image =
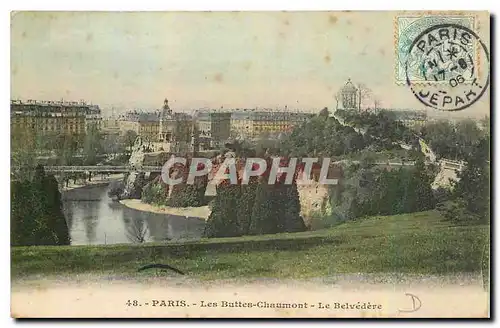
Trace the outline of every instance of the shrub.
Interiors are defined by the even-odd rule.
[[[436,208],[447,220],[451,221],[456,224],[479,224],[484,222],[483,217],[467,210],[465,201],[459,198],[453,201],[448,201],[438,204]]]
[[[68,227],[62,209],[62,203],[57,181],[53,176],[46,176],[42,168],[38,167],[33,180],[11,181],[11,245],[16,246],[47,245],[66,245],[70,244],[70,239]]]
[[[167,192],[161,182],[157,181],[153,181],[144,186],[141,196],[141,201],[145,203],[157,205],[166,205],[167,201]]]
[[[238,224],[237,215],[237,209],[241,193],[239,185],[225,184],[221,184],[217,186],[217,194],[211,206],[211,212],[206,224],[204,232],[204,237],[232,237],[241,235],[241,230]]]

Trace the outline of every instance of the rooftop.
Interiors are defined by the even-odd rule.
[[[353,84],[351,81],[351,79],[348,79],[348,80],[344,86],[341,90],[342,93],[349,93],[356,92],[357,90],[357,89]]]
[[[89,104],[83,100],[79,101],[65,101],[63,100],[59,101],[55,101],[35,100],[29,99],[25,101],[23,100],[11,100],[11,105],[24,105],[47,106],[52,106],[50,107],[56,106],[73,107],[77,106],[88,107],[94,109],[99,109],[98,105]]]

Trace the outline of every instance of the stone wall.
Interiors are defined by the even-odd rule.
[[[446,160],[439,160],[439,166],[440,170],[432,184],[432,189],[444,188],[447,189],[452,189],[453,185],[453,182],[457,182],[459,180],[458,173],[462,171],[465,167],[466,163],[462,162]]]
[[[312,218],[316,215],[327,215],[331,214],[331,210],[329,207],[329,199],[328,186],[316,182],[308,185],[298,185],[298,189],[301,208],[300,214],[303,218],[306,226],[311,226],[312,222]]]
[[[305,180],[305,176],[300,176],[298,181],[298,187],[301,209],[301,215],[304,219],[305,224],[309,227],[313,224],[312,219],[316,216],[328,216],[332,214],[332,209],[330,200],[331,188],[339,188],[339,184],[343,177],[343,167],[337,164],[332,164],[329,169],[327,176],[328,179],[336,179],[338,184],[331,185],[327,185],[320,182],[320,169],[313,169],[310,177],[312,181],[309,185],[300,183]]]

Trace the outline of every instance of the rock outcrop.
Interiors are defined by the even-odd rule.
[[[120,196],[120,199],[140,199],[142,192],[143,188],[147,183],[144,172],[130,172],[126,177],[124,183],[124,188],[123,192]]]
[[[129,164],[130,166],[138,168],[142,166],[144,162],[145,154],[143,147],[144,146],[142,138],[138,136],[135,141],[132,150],[131,155],[129,159]]]
[[[140,199],[141,197],[143,187],[147,184],[148,180],[147,182],[144,172],[137,171],[133,171],[126,175],[123,182],[123,192],[117,197],[120,199]],[[144,144],[142,139],[139,135],[135,141],[129,161],[129,165],[133,168],[139,169],[145,164],[146,154]]]

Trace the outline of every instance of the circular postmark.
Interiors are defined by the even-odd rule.
[[[445,111],[453,111],[462,110],[470,106],[482,97],[489,85],[489,54],[487,49],[476,33],[466,27],[456,24],[439,24],[426,29],[415,38],[408,51],[407,58],[405,65],[406,79],[407,84],[420,102],[429,107]],[[479,63],[485,63],[484,68]],[[418,77],[418,84],[414,78]]]

